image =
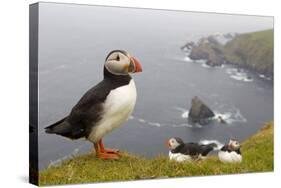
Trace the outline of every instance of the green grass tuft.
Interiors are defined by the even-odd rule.
[[[163,156],[161,155],[153,159],[147,159],[135,155],[122,152],[122,156],[120,160],[115,161],[96,159],[93,154],[88,154],[76,157],[72,159],[64,161],[60,166],[47,168],[39,173],[39,184],[42,185],[67,184],[84,183],[95,182],[116,181],[149,179],[175,177],[194,176],[212,175],[233,174],[238,173],[261,172],[273,171],[273,121],[265,125],[258,133],[248,139],[242,144],[243,162],[240,164],[224,164],[219,161],[217,157],[212,156],[203,161],[180,163],[168,160],[167,156]]]

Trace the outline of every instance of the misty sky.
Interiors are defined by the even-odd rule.
[[[159,46],[164,46],[168,43],[173,43],[177,46],[181,46],[187,41],[192,40],[196,40],[204,36],[216,33],[238,32],[239,33],[262,30],[266,29],[273,28],[273,17],[236,15],[208,13],[177,11],[128,8],[109,7],[52,3],[40,3],[39,18],[39,46],[41,51],[40,58],[46,59],[59,53],[62,48],[71,48],[74,52],[78,50],[81,51],[91,49],[95,49],[99,60],[104,60],[104,53],[116,48],[122,49],[127,49],[136,53],[140,53],[143,48],[151,47],[151,51]],[[103,54],[99,58],[99,52]]]
[[[273,28],[273,17],[236,15],[208,13],[194,12],[180,11],[158,10],[146,9],[126,8],[110,7],[94,6],[65,4],[61,4],[41,3],[40,16],[46,22],[51,22],[55,26],[69,25],[69,27],[82,26],[86,23],[89,24],[85,29],[93,27],[98,30],[102,30],[105,32],[130,32],[130,34],[140,32],[144,34],[150,34],[157,33],[157,35],[161,35],[161,33],[171,33],[176,32],[178,36],[184,35],[192,31],[194,35],[210,34],[216,32],[245,32]]]

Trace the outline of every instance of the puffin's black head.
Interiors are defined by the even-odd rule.
[[[130,73],[142,72],[142,68],[139,62],[127,52],[122,50],[113,50],[115,51],[111,51],[106,58],[104,68],[112,74],[115,75],[127,75]]]
[[[234,151],[240,149],[241,145],[240,144],[237,140],[233,139],[230,139],[228,144],[228,148]]]
[[[174,149],[175,149],[179,146],[184,144],[183,140],[181,138],[177,137],[172,137],[174,138],[170,138],[167,142],[166,144],[168,148],[173,150]]]

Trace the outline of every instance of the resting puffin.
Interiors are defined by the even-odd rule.
[[[72,109],[69,115],[57,122],[45,128],[46,133],[56,134],[73,139],[85,138],[94,144],[97,158],[108,159],[119,159],[118,150],[114,149],[106,149],[103,144],[102,139],[105,135],[121,125],[128,119],[134,108],[136,102],[137,94],[134,80],[132,78],[128,73],[133,73],[142,72],[142,68],[139,62],[127,52],[122,50],[115,50],[110,52],[106,58],[104,66],[104,79],[85,93],[79,101]]]
[[[205,159],[208,153],[212,151],[217,145],[214,143],[209,144],[205,145],[196,143],[184,143],[182,139],[177,137],[175,137],[169,139],[166,144],[169,149],[170,149],[169,154],[169,156],[170,160],[174,160],[178,162],[189,161],[189,162],[194,160]]]
[[[239,142],[237,140],[231,139],[230,139],[229,143],[223,146],[218,153],[219,160],[224,163],[238,163],[242,162],[242,154],[240,150],[241,146]]]

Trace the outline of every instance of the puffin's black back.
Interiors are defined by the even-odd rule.
[[[223,151],[232,152],[233,151],[237,153],[237,154],[241,154],[241,152],[240,148],[236,150],[232,150],[227,146],[229,145],[225,145],[219,150]]]
[[[175,149],[170,152],[175,153],[182,153],[180,154],[195,156],[201,154],[203,156],[205,156],[216,147],[216,144],[213,143],[205,145],[201,145],[197,143],[185,143],[187,144],[182,144]]]
[[[59,121],[45,128],[47,133],[53,134],[57,134],[73,139],[77,139],[83,137],[88,137],[93,126],[95,126],[98,121],[102,119],[103,108],[103,104],[111,90],[115,89],[122,86],[129,84],[131,77],[130,75],[114,75],[111,73],[104,67],[104,79],[98,84],[86,92],[79,101],[72,109],[70,114],[66,117]]]

